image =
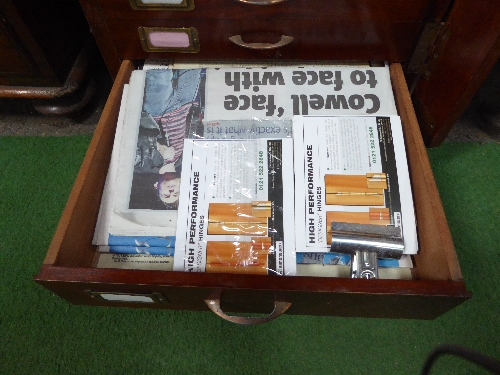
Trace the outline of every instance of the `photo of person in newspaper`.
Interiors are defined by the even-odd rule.
[[[129,204],[129,209],[177,210],[178,203],[182,154],[184,139],[202,136],[198,129],[203,129],[202,120],[203,116],[204,98],[205,69],[191,69],[185,70],[177,69],[153,69],[146,72],[143,107],[140,123],[131,192]]]
[[[154,187],[157,191],[157,195],[160,201],[168,208],[177,209],[180,191],[180,173],[174,172],[167,172],[158,174],[158,181],[154,185]]]

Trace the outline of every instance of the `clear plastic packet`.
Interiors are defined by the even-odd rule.
[[[207,121],[204,125],[204,132],[203,138],[208,139],[246,139],[269,138],[292,138],[292,120],[277,120],[262,118],[253,118],[244,120],[229,120]],[[201,138],[194,132],[190,132],[191,138]]]
[[[291,138],[277,139],[259,139],[241,140],[186,140],[184,150],[174,262],[174,270],[192,272],[212,272],[278,275],[294,275],[296,269],[293,225],[294,195],[293,172],[293,146]]]

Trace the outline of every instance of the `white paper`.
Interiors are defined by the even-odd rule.
[[[186,140],[184,148],[183,170],[181,182],[181,191],[174,261],[174,270],[196,272],[205,272],[207,243],[211,241],[219,241],[236,243],[249,243],[256,238],[270,238],[275,252],[268,257],[274,268],[269,272],[273,274],[294,275],[296,267],[294,242],[293,201],[293,148],[292,139],[275,140],[263,139],[234,141],[228,140]],[[261,234],[213,234],[208,230],[211,223],[211,204],[217,204],[243,206],[247,207],[257,202],[269,202],[269,218]]]
[[[130,81],[129,96],[125,113],[125,118],[122,136],[118,146],[119,157],[113,194],[114,198],[113,211],[110,227],[110,233],[114,235],[144,235],[171,236],[175,235],[175,227],[177,215],[177,210],[129,209],[129,205],[136,152],[145,85],[146,72],[137,70],[132,73]]]
[[[335,217],[346,217],[344,213],[353,213],[358,221],[336,220],[363,224],[374,223],[379,219],[386,225],[402,226],[406,254],[416,254],[418,249],[414,211],[404,141],[399,116],[381,117],[358,117],[296,116],[293,123],[295,163],[295,184],[296,188],[295,203],[296,243],[298,252],[330,252],[328,237],[329,222],[328,215],[338,215]],[[365,193],[341,191],[333,194],[333,203],[328,197],[327,176],[339,181],[343,175],[361,179],[372,174],[383,177],[387,182],[386,188],[380,190],[381,194],[371,192]],[[379,195],[379,203],[339,203],[341,199],[349,200],[348,193],[355,197],[363,194],[370,196]],[[389,129],[393,134],[380,135]],[[350,202],[358,202],[353,197]],[[390,127],[386,124],[390,118]],[[384,144],[383,139],[389,139]]]
[[[205,121],[236,120],[255,118],[290,121],[293,115],[370,115],[385,116],[397,114],[390,80],[389,69],[384,67],[306,66],[297,66],[207,69],[207,78],[206,83],[207,91]]]

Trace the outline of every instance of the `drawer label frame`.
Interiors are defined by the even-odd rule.
[[[144,51],[149,52],[167,52],[190,53],[196,53],[200,51],[200,46],[197,29],[193,28],[175,28],[153,27],[142,27],[142,26],[138,28],[139,38]],[[182,33],[187,34],[189,41],[189,45],[186,47],[161,47],[153,45],[150,40],[149,35],[154,32],[177,33]]]
[[[155,304],[163,304],[170,302],[160,293],[152,292],[154,293],[129,293],[119,292],[101,291],[85,290],[85,293],[94,299],[101,301],[107,302],[130,303]]]

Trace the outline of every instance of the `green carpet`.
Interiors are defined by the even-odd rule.
[[[418,374],[427,354],[440,343],[456,343],[500,359],[500,279],[497,274],[500,269],[500,144],[446,143],[438,148],[429,150],[429,154],[468,289],[474,294],[473,298],[433,321],[298,316],[283,316],[272,322],[256,327],[239,326],[226,322],[209,312],[186,312],[152,311],[144,309],[102,308],[71,305],[32,281],[41,265],[90,139],[87,135],[65,138],[0,137],[0,231],[0,374],[288,374]],[[437,362],[432,374],[482,374],[486,372],[459,359],[444,357]]]

